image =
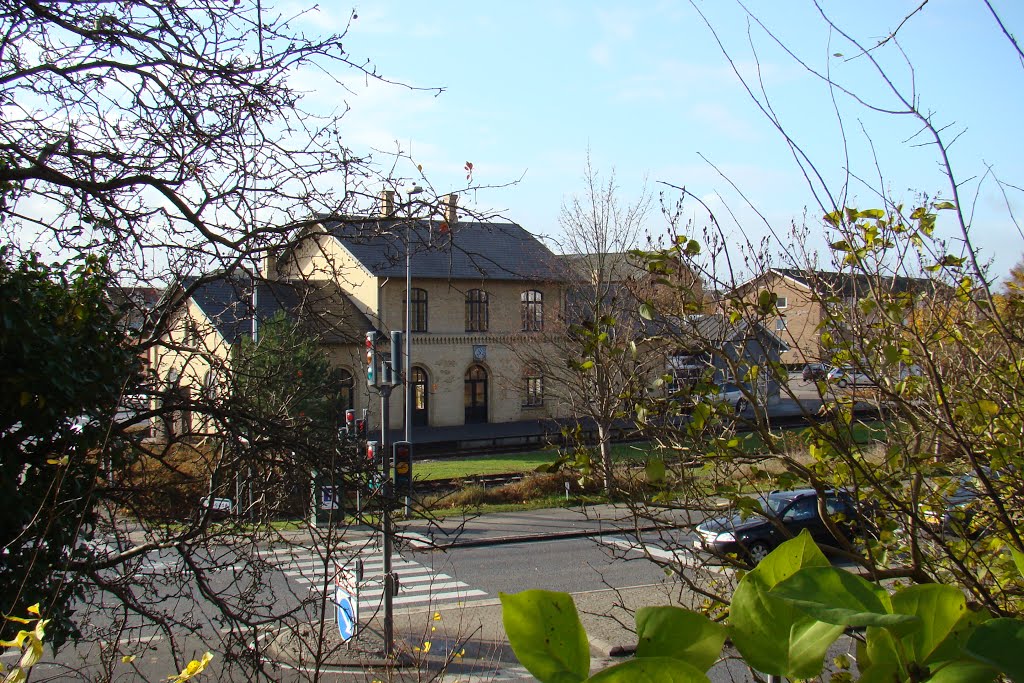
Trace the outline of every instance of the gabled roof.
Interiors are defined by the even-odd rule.
[[[335,283],[326,281],[279,282],[254,279],[247,274],[232,274],[204,280],[195,277],[183,278],[178,285],[185,291],[195,286],[191,298],[227,342],[232,343],[252,334],[253,306],[253,287],[255,283],[255,317],[258,324],[271,319],[283,311],[288,319],[300,323],[312,334],[319,336],[323,342],[340,344],[361,343],[366,331],[375,329],[369,319]]]
[[[812,292],[817,291],[820,296],[835,296],[843,298],[859,298],[865,296],[874,287],[883,286],[887,291],[895,293],[910,291],[915,292],[929,291],[936,286],[932,281],[924,278],[915,278],[903,276],[874,276],[841,272],[789,268],[771,268],[770,270],[739,285],[736,289],[742,289],[772,273],[787,278]]]
[[[788,344],[760,323],[751,323],[743,319],[733,324],[725,314],[697,314],[681,317],[664,317],[648,322],[648,334],[667,335],[682,343],[693,342],[701,346],[715,345],[744,340],[753,336],[778,347],[782,352],[789,349]]]
[[[414,278],[429,279],[563,281],[567,278],[558,264],[555,255],[534,236],[520,226],[512,223],[487,223],[459,221],[450,231],[443,231],[439,222],[365,218],[348,221],[325,221],[322,226],[333,236],[375,277],[404,277],[406,272],[405,240],[407,229],[411,248],[411,271]]]
[[[577,277],[585,282],[620,282],[641,277],[648,275],[648,271],[639,264],[636,258],[625,252],[564,254],[557,257],[559,261],[563,262]]]

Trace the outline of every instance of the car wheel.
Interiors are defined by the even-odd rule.
[[[741,398],[737,400],[735,406],[735,410],[737,415],[742,413],[747,407],[747,402],[745,398]]]
[[[837,385],[839,388],[843,388],[844,389],[848,386],[848,382],[847,379],[843,378],[838,380]]]
[[[754,542],[748,546],[747,553],[750,560],[753,565],[757,565],[770,553],[770,549],[766,543],[762,542]]]

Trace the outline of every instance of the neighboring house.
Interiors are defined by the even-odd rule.
[[[910,292],[924,293],[932,290],[934,284],[925,279],[901,277],[870,279],[866,276],[835,272],[774,268],[743,283],[733,290],[732,296],[752,302],[764,291],[774,293],[777,297],[775,314],[767,317],[764,324],[790,347],[782,354],[781,361],[792,368],[810,362],[827,361],[822,355],[820,344],[822,321],[827,319],[828,306],[839,306],[852,310],[858,302],[870,294],[872,286],[881,286],[891,293]]]
[[[365,332],[373,326],[359,308],[332,282],[276,282],[238,273],[230,275],[213,274],[198,278],[184,278],[168,288],[160,305],[168,311],[168,323],[159,343],[150,349],[150,366],[169,392],[177,393],[186,407],[190,398],[223,390],[223,377],[232,357],[232,350],[244,338],[259,334],[259,326],[281,314],[301,325],[321,341],[333,363],[344,367],[356,364]],[[166,418],[164,429],[180,434],[206,431],[206,426],[195,424],[185,408]],[[357,378],[350,373],[345,384],[349,388],[342,396],[351,407],[367,407],[367,400],[359,398]]]
[[[368,328],[387,333],[405,328],[407,243],[411,273],[411,367],[408,371],[412,395],[412,426],[431,427],[541,419],[558,414],[558,407],[545,400],[544,378],[521,362],[513,347],[526,341],[543,345],[545,331],[559,315],[564,279],[550,250],[519,225],[456,221],[453,201],[446,222],[390,218],[391,208],[385,200],[380,218],[355,217],[341,221],[325,221],[299,236],[271,265],[274,277],[283,281],[329,281],[338,284],[372,323]],[[391,428],[402,426],[405,409],[401,391],[395,392],[391,404]],[[362,376],[365,363],[343,366]]]
[[[648,334],[666,353],[665,369],[673,379],[668,388],[670,392],[693,386],[704,374],[710,371],[712,381],[720,387],[734,384],[746,388],[763,405],[771,405],[778,400],[781,387],[766,369],[769,363],[777,362],[789,348],[784,341],[760,324],[741,321],[732,324],[724,314],[700,314],[674,318],[664,318],[648,323]],[[756,365],[761,368],[753,385],[743,380],[748,368]]]
[[[159,288],[144,286],[121,286],[115,285],[106,287],[107,306],[118,315],[123,328],[132,338],[137,338],[145,326],[151,313],[160,301],[164,291]]]

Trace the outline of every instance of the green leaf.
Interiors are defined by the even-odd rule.
[[[709,683],[706,675],[691,665],[677,659],[666,657],[650,657],[630,660],[603,670],[588,679],[588,683]]]
[[[986,399],[982,399],[977,401],[977,404],[980,410],[985,414],[991,416],[999,415],[999,407],[997,403],[991,400]]]
[[[912,661],[923,664],[928,661],[935,650],[950,634],[961,618],[967,614],[966,600],[961,590],[956,587],[938,584],[913,585],[892,595],[893,612],[901,614],[917,615],[921,620],[920,626],[909,633],[897,632],[908,656]]]
[[[948,201],[944,201],[934,205],[935,210],[948,210],[955,209],[957,206],[953,203]]]
[[[726,629],[703,615],[676,607],[644,607],[636,612],[637,638],[637,657],[670,657],[687,662],[701,671],[707,671],[719,658],[726,636]]]
[[[885,214],[883,210],[879,209],[868,209],[859,211],[859,216],[867,218],[878,219],[884,218]]]
[[[664,460],[660,458],[651,458],[646,463],[645,468],[645,472],[648,482],[655,483],[662,483],[665,479],[666,469]],[[636,618],[639,620],[639,616]]]
[[[964,649],[969,654],[984,663],[994,667],[1014,680],[1019,682],[1024,681],[1024,619],[996,618],[978,626],[968,640]]]
[[[653,307],[649,303],[645,302],[640,305],[639,309],[639,313],[640,317],[646,320],[653,320],[655,315]]]
[[[1024,578],[1024,553],[1019,550],[1015,548],[1011,547],[1010,549],[1014,563],[1018,571],[1022,578]]]
[[[914,623],[920,621],[916,616],[893,614],[889,595],[884,589],[844,570],[832,567],[812,567],[801,570],[770,590],[771,595],[782,599],[796,606],[815,619],[832,624],[851,627],[880,626]]]
[[[584,680],[589,673],[590,656],[587,638],[571,596],[565,593],[537,590],[528,590],[514,594],[499,593],[502,606],[503,623],[510,644],[520,663],[542,683],[577,683]]]
[[[843,627],[817,621],[792,604],[770,594],[771,589],[805,567],[826,567],[830,564],[805,530],[799,536],[780,545],[741,580],[734,594],[730,611],[729,632],[735,645],[751,667],[765,674],[807,679],[820,673],[828,647],[843,633]]]

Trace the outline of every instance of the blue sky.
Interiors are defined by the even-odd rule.
[[[495,211],[536,233],[558,238],[558,212],[564,199],[581,191],[586,152],[601,173],[615,171],[624,202],[634,199],[644,185],[656,194],[665,182],[685,187],[712,206],[732,242],[770,233],[713,165],[742,191],[780,237],[807,212],[813,247],[823,248],[818,208],[787,146],[744,91],[707,27],[689,2],[409,2],[378,0],[356,9],[346,48],[355,56],[369,58],[386,77],[416,86],[446,88],[440,95],[345,76],[351,91],[319,92],[314,80],[299,81],[322,106],[351,105],[343,130],[353,150],[394,150],[396,142],[412,154],[439,192],[466,186],[464,162],[473,161],[475,185],[514,185],[462,193],[462,203],[482,212]],[[974,205],[972,239],[1000,276],[1024,255],[1024,237],[1010,218],[1002,188],[984,173],[989,166],[1002,181],[1024,188],[1024,159],[1019,131],[1024,67],[980,0],[931,0],[898,34],[912,70],[892,48],[874,53],[904,89],[913,84],[922,107],[959,136],[950,153],[964,190],[963,202]],[[878,206],[876,156],[885,187],[910,205],[919,191],[949,197],[933,148],[918,146],[917,125],[907,117],[878,115],[829,90],[773,44],[730,0],[696,3],[716,27],[743,74],[759,74],[774,111],[832,185],[841,181],[847,163],[835,107],[841,110],[851,171],[866,182],[851,178],[848,203],[864,208]],[[750,2],[752,10],[805,60],[868,95],[872,105],[889,108],[896,104],[864,59],[848,59],[855,51],[836,34],[830,35],[812,3],[801,0]],[[855,37],[870,46],[894,29],[921,1],[849,2],[822,2],[826,12]],[[1024,8],[1021,3],[993,0],[1009,30],[1024,35]],[[318,28],[340,30],[350,11],[332,5],[311,16]],[[704,225],[707,213],[690,200],[687,216]],[[1006,188],[1011,208],[1020,212],[1021,191]],[[649,229],[660,234],[665,224],[652,212]]]

